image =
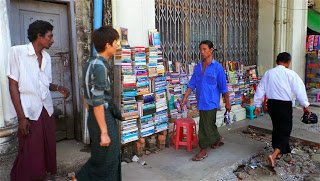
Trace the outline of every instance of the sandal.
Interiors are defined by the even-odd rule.
[[[216,149],[219,148],[219,147],[224,145],[224,142],[222,142],[223,138],[221,136],[220,139],[213,144],[211,146],[212,149]]]
[[[200,161],[206,158],[207,156],[208,158],[208,154],[207,153],[201,157],[198,156],[198,154],[193,157],[192,160],[193,161]]]

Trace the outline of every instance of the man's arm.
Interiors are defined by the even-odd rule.
[[[194,70],[193,74],[188,84],[188,87],[186,92],[180,104],[181,108],[183,108],[186,102],[188,97],[192,91],[193,90],[195,89],[196,85],[196,77],[197,65]]]
[[[18,117],[19,127],[19,128],[23,135],[28,135],[29,131],[29,121],[25,116],[21,103],[20,94],[18,84],[18,82],[10,78],[8,78],[9,80],[9,89],[11,98],[15,109]]]
[[[255,109],[255,113],[258,117],[259,116],[261,112],[261,108],[260,107],[263,101],[263,99],[266,93],[265,91],[267,80],[268,74],[269,76],[268,72],[266,72],[260,81],[256,89],[256,91],[254,95],[254,104],[256,108]]]
[[[60,85],[50,83],[49,88],[50,91],[57,91],[64,95],[65,98],[68,98],[70,94],[69,90],[66,88],[62,86],[58,86]]]
[[[309,108],[308,108],[310,104],[308,100],[308,99],[305,86],[302,80],[298,74],[296,73],[294,73],[294,77],[295,78],[291,79],[290,84],[291,88],[295,94],[301,106],[303,106],[304,110],[304,112],[310,112]]]
[[[229,93],[227,92],[225,93],[223,93],[223,95],[225,102],[225,106],[226,110],[230,111],[231,109],[231,107],[229,99]]]
[[[186,102],[188,97],[192,91],[192,89],[191,88],[187,88],[187,90],[180,104],[182,108],[183,106],[184,108],[184,106]]]
[[[100,141],[100,146],[109,146],[110,142],[111,142],[110,138],[108,134],[107,124],[105,118],[104,105],[98,105],[100,106],[95,106],[93,109],[95,117],[99,126],[101,133],[100,137],[101,143]]]
[[[229,95],[227,85],[227,80],[225,72],[222,66],[222,65],[219,64],[219,69],[217,77],[218,83],[217,81],[220,94],[221,92],[225,101],[225,107],[227,111],[230,111],[231,109],[231,107],[229,99]]]

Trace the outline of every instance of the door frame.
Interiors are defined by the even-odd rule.
[[[80,116],[81,105],[80,102],[80,87],[81,89],[79,82],[79,65],[77,55],[77,42],[76,27],[76,23],[75,18],[76,20],[75,9],[75,0],[39,0],[45,2],[57,3],[66,4],[67,6],[67,12],[69,28],[69,37],[70,59],[72,60],[71,69],[72,93],[73,112],[74,116],[71,124],[69,125],[73,125],[73,128],[70,128],[67,123],[67,139],[72,139],[76,138],[77,140],[81,140],[81,131],[83,130],[77,130],[76,122],[78,124],[79,120],[82,120]]]
[[[75,123],[82,119],[79,117],[81,108],[80,105],[80,91],[79,78],[79,74],[77,52],[77,44],[76,27],[76,23],[75,18],[76,20],[75,11],[75,0],[45,0],[45,2],[60,3],[66,4],[67,6],[68,12],[69,36],[69,40],[70,54],[72,62],[71,67],[71,75],[72,87],[73,111],[74,117],[72,121],[74,121],[69,125],[73,125],[73,129],[67,126],[67,139],[71,139],[76,138],[77,140],[81,140],[81,137],[77,136],[82,134],[76,133],[82,130],[76,130],[77,127]]]

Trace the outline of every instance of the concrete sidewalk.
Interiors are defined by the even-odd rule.
[[[199,149],[194,149],[188,153],[184,147],[176,151],[171,147],[152,155],[144,156],[140,159],[148,164],[144,166],[138,163],[130,163],[123,166],[122,172],[123,180],[127,181],[168,180],[237,180],[236,176],[232,173],[235,169],[253,156],[261,151],[265,145],[264,143],[256,141],[241,135],[236,131],[230,131],[222,133],[224,139],[225,145],[215,150],[211,149],[207,158],[201,161],[197,162],[192,161],[191,158],[197,153]]]

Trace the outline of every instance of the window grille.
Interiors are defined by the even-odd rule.
[[[200,41],[208,39],[212,41],[216,50],[214,54],[217,61],[230,60],[240,60],[246,65],[251,65],[256,64],[257,55],[258,23],[258,0],[156,0],[156,27],[159,31],[161,35],[161,39],[164,50],[164,56],[170,60],[182,62],[182,64],[187,64],[193,62],[197,62],[200,60],[199,45]]]

